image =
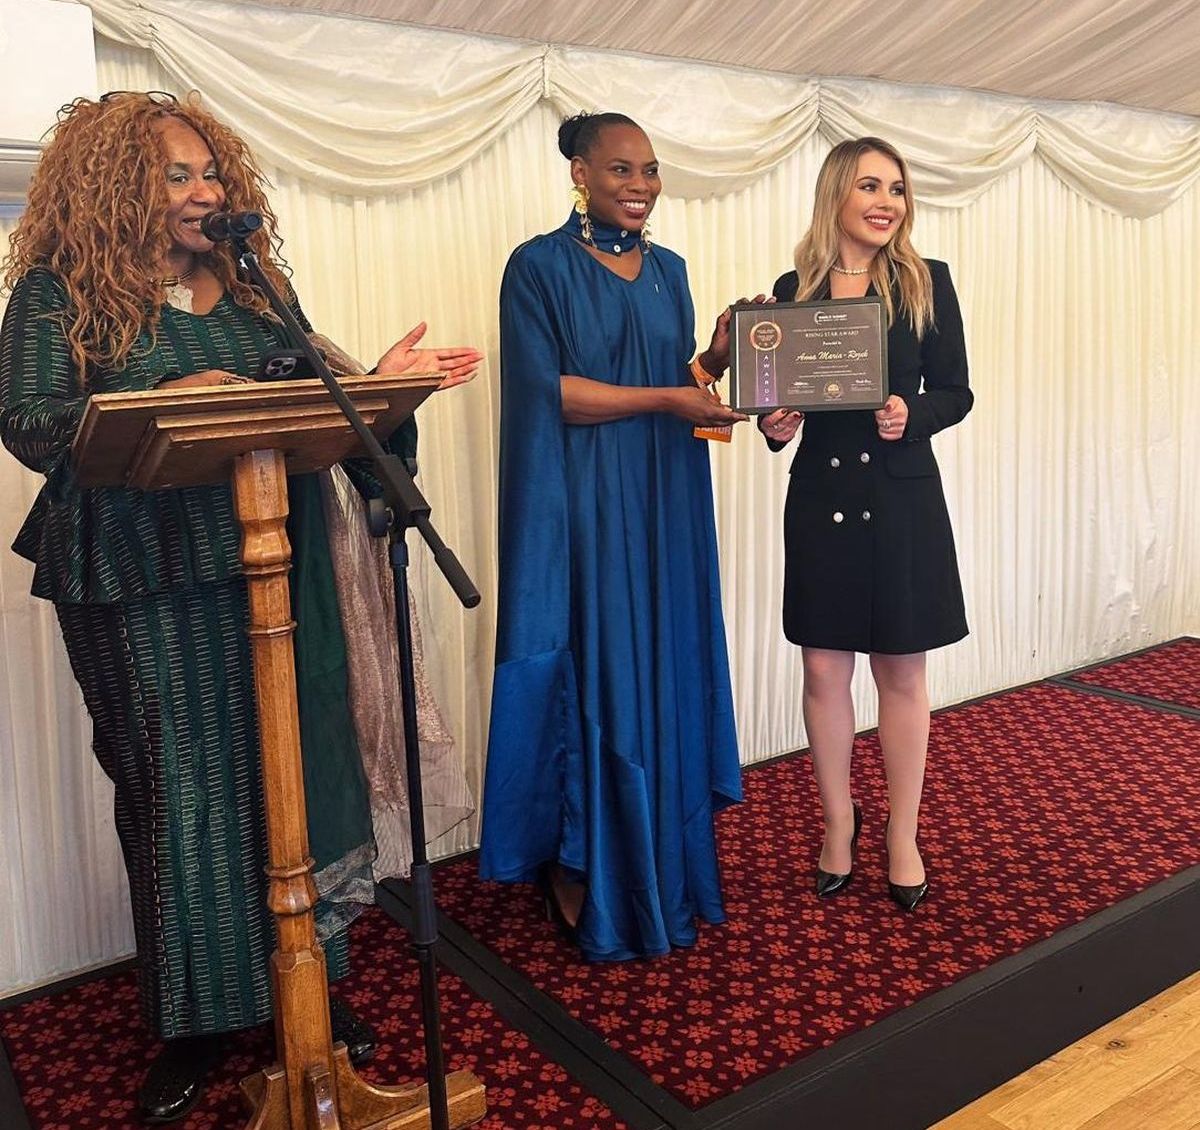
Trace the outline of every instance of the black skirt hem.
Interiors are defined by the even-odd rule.
[[[789,642],[797,646],[869,654],[898,655],[914,654],[932,651],[959,642],[969,634],[969,630],[965,625],[959,633],[948,637],[939,637],[928,643],[919,643],[915,646],[863,646],[860,641],[849,642],[843,639],[833,642],[811,638],[799,638],[785,628],[784,635]]]

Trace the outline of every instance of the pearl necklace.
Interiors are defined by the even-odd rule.
[[[870,267],[851,269],[843,267],[835,263],[831,266],[831,270],[840,274],[851,276],[861,276],[869,273]]]

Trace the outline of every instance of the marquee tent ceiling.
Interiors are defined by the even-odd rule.
[[[976,88],[1036,98],[1111,101],[1141,108],[1200,116],[1200,4],[1195,0],[879,0],[614,0],[605,3],[581,3],[576,0],[251,0],[256,3],[380,19],[489,35],[688,58],[810,76],[859,76],[905,83]]]

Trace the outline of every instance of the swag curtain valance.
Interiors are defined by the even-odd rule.
[[[1097,204],[1139,219],[1161,212],[1200,176],[1200,120],[1100,104],[1037,102],[964,90],[904,86],[856,79],[818,80],[678,60],[496,39],[382,22],[202,0],[87,0],[99,32],[119,42],[148,49],[180,86],[200,88],[214,110],[237,125],[264,163],[292,173],[333,194],[380,194],[414,188],[458,171],[541,100],[564,114],[599,108],[622,110],[641,122],[653,138],[673,195],[692,199],[738,191],[776,167],[817,130],[830,142],[871,133],[895,142],[910,160],[921,199],[945,207],[963,207],[1037,151],[1066,184]]]

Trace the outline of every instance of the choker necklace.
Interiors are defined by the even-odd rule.
[[[158,280],[160,284],[164,288],[166,301],[172,307],[188,313],[193,313],[193,292],[191,287],[186,284],[195,275],[199,267],[199,258],[194,256],[190,268],[182,274]]]
[[[831,270],[840,274],[850,276],[861,276],[869,273],[871,267],[852,269],[846,268],[835,263],[831,266]]]
[[[643,253],[651,250],[646,225],[639,231],[626,230],[600,221],[588,214],[590,236],[584,232],[582,217],[573,210],[562,228],[582,243],[601,251],[617,255],[627,253],[640,244]]]

